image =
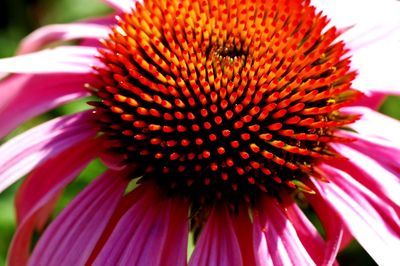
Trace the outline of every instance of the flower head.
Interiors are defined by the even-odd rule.
[[[338,252],[354,235],[379,264],[392,264],[396,249],[400,248],[399,159],[387,159],[389,154],[400,154],[400,148],[393,134],[372,127],[377,122],[396,131],[399,123],[373,110],[385,94],[400,92],[386,87],[396,85],[384,79],[381,90],[365,86],[385,75],[367,76],[362,72],[372,63],[363,53],[371,47],[392,44],[399,39],[400,20],[388,16],[388,22],[359,20],[351,23],[341,21],[344,4],[340,1],[333,7],[318,1],[108,1],[119,13],[115,20],[107,19],[76,24],[44,27],[31,35],[21,44],[19,56],[0,60],[0,71],[14,74],[0,82],[0,109],[9,122],[0,129],[3,136],[20,123],[60,104],[92,94],[95,100],[89,102],[91,110],[55,119],[17,136],[0,147],[0,157],[6,162],[0,169],[0,190],[29,173],[17,196],[18,228],[10,250],[9,265],[89,264],[104,265],[185,265],[189,232],[193,233],[196,245],[188,265],[332,265]],[[29,247],[34,228],[43,228],[61,191],[88,163],[98,156],[109,169],[79,194],[59,216],[48,226],[30,254]],[[325,238],[320,235],[296,203],[307,203],[318,216],[324,228]],[[37,51],[50,41],[81,38],[80,44]],[[389,1],[378,8],[374,0],[366,5],[385,11],[400,9],[399,3]],[[368,37],[374,23],[380,26],[375,39]],[[134,190],[128,189],[131,180],[138,183]],[[396,56],[400,56],[398,50],[389,50]],[[22,111],[10,116],[16,107]],[[360,29],[367,30],[358,36]]]
[[[357,92],[350,88],[355,73],[351,71],[343,42],[334,42],[339,34],[334,27],[322,32],[328,23],[327,18],[317,14],[315,8],[306,3],[282,1],[277,4],[271,1],[259,5],[248,3],[244,5],[212,3],[208,4],[196,3],[169,4],[164,8],[151,3],[148,10],[138,5],[136,9],[120,17],[108,40],[104,41],[105,49],[100,50],[101,60],[107,67],[96,68],[100,82],[91,92],[103,101],[93,103],[101,130],[107,138],[114,141],[113,151],[124,157],[124,164],[134,164],[140,159],[142,179],[154,180],[173,193],[182,194],[198,205],[208,205],[220,201],[237,206],[248,200],[254,206],[262,193],[279,194],[282,187],[297,188],[312,192],[302,181],[311,175],[315,159],[335,157],[327,143],[344,140],[334,134],[334,130],[355,120],[356,116],[341,114],[338,110],[354,101]]]

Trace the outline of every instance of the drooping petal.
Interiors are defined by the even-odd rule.
[[[144,189],[138,188],[126,194],[121,200],[116,207],[114,212],[110,219],[94,249],[90,257],[87,262],[87,265],[93,265],[93,263],[96,259],[98,255],[106,244],[109,238],[113,232],[116,226],[121,219],[130,209],[144,194]]]
[[[311,0],[311,3],[316,6],[318,10],[322,10],[332,21],[332,24],[340,28],[345,28],[352,26],[360,27],[359,31],[370,29],[372,25],[389,25],[396,21],[400,21],[398,14],[400,9],[399,5],[396,1],[390,0],[375,1],[373,0],[354,0],[350,2],[345,0],[336,0],[336,2],[320,0]]]
[[[57,155],[80,141],[94,137],[96,133],[93,126],[88,122],[90,112],[84,112],[54,119],[27,131],[3,144],[0,148],[0,160],[2,163],[0,166],[0,192],[32,170],[36,166]]]
[[[48,228],[40,239],[29,260],[29,265],[84,265],[91,253],[102,233],[119,200],[121,199],[129,180],[125,173],[109,171],[97,179],[76,197]]]
[[[102,0],[109,5],[117,11],[122,12],[128,12],[134,7],[136,2],[142,3],[142,0]]]
[[[126,162],[127,156],[124,154],[120,154],[115,152],[111,152],[106,150],[99,156],[101,161],[105,164],[108,168],[116,170],[121,170],[126,167],[127,167]]]
[[[360,129],[362,129],[362,134],[359,134],[352,131],[346,130],[340,130],[336,131],[336,135],[351,139],[354,141],[347,142],[344,144],[361,151],[367,151],[363,153],[375,159],[379,158],[378,162],[384,162],[390,164],[396,165],[400,162],[400,158],[397,156],[400,150],[400,145],[389,140],[385,136],[376,134],[378,132],[373,132],[373,134],[365,134],[366,132],[361,125]],[[369,145],[374,146],[373,151],[378,150],[378,154],[382,155],[383,153],[390,156],[380,157],[375,153],[371,153],[367,150]],[[388,123],[392,122],[399,123],[392,118],[385,116],[382,118],[389,118]]]
[[[356,150],[365,155],[373,159],[377,162],[383,167],[387,170],[393,172],[395,175],[400,176],[400,170],[398,166],[400,163],[400,146],[395,144],[394,143],[384,139],[375,137],[361,135],[346,131],[339,131],[338,134],[345,137],[351,138],[357,140],[352,142],[346,143],[346,146]],[[373,150],[373,152],[370,151]]]
[[[344,41],[351,50],[351,64],[353,69],[358,71],[359,74],[353,83],[354,87],[366,93],[373,92],[378,92],[392,94],[400,94],[400,77],[397,70],[400,68],[400,53],[399,49],[400,33],[400,2],[393,0],[376,1],[374,0],[354,0],[350,1],[342,0],[331,1],[317,0],[312,0],[312,2],[318,9],[323,11],[328,17],[332,19],[332,25],[336,26],[340,29],[346,29],[340,38]]]
[[[247,208],[243,208],[239,210],[238,215],[234,215],[231,219],[233,224],[240,248],[241,253],[243,262],[243,266],[252,266],[256,264],[255,260],[255,256],[253,248],[253,242],[254,244],[252,233],[253,224],[252,224]]]
[[[387,96],[388,95],[380,92],[369,92],[371,93],[365,94],[354,102],[352,105],[353,106],[363,106],[376,110],[381,106]]]
[[[368,136],[380,138],[385,139],[393,143],[398,146],[400,146],[400,140],[399,136],[400,128],[400,123],[396,120],[366,107],[346,107],[341,109],[344,113],[355,114],[362,114],[361,118],[348,126],[353,129],[359,133],[364,136]]]
[[[342,233],[342,227],[343,225],[338,219],[332,222],[332,217],[338,217],[336,213],[332,210],[327,208],[318,196],[319,195],[307,195],[307,198],[313,198],[311,201],[316,212],[321,217],[320,219],[326,233],[325,241],[310,221],[289,195],[283,194],[282,199],[287,216],[293,225],[301,242],[312,258],[317,265],[331,265],[335,263],[335,259],[340,246],[340,242]]]
[[[169,265],[173,266],[186,265],[188,230],[188,204],[184,200],[177,198],[167,198],[160,193],[155,185],[150,183],[141,185],[133,191],[142,195],[137,200],[133,205],[121,218],[94,262],[93,265]]]
[[[56,41],[65,41],[77,39],[91,39],[104,39],[108,37],[109,27],[96,24],[84,23],[70,23],[72,24],[51,25],[40,28],[32,33],[22,40],[17,53],[20,54],[30,53],[40,49],[49,44]]]
[[[254,214],[254,221],[255,225],[253,231],[255,252],[259,255],[256,257],[257,265],[316,265],[306,249],[303,245],[298,236],[294,226],[278,205],[276,200],[265,198],[262,204]]]
[[[112,26],[117,24],[116,17],[113,13],[112,15],[99,17],[97,18],[93,18],[82,21],[81,23],[85,23],[94,24],[107,27],[109,28]],[[99,39],[87,38],[83,38],[79,43],[79,45],[86,46],[101,47],[102,45]]]
[[[323,227],[325,234],[325,245],[323,255],[321,253],[321,257],[323,260],[318,262],[317,265],[329,265],[336,264],[335,260],[338,252],[342,246],[343,237],[347,231],[345,226],[338,213],[325,201],[323,197],[317,193],[315,194],[306,195],[307,200],[310,204],[317,215]],[[347,234],[346,234],[346,242],[353,238]],[[314,186],[310,183],[309,185],[314,189]]]
[[[397,253],[400,248],[400,225],[398,221],[398,216],[392,208],[374,195],[345,172],[325,165],[319,167],[330,177],[331,183],[326,183],[315,180],[313,181],[318,191],[321,195],[341,216],[350,231],[360,243],[379,265],[396,265],[397,259]]]
[[[256,258],[256,266],[273,266],[275,265],[273,260],[272,255],[269,249],[269,245],[263,232],[267,231],[265,230],[267,229],[262,226],[259,215],[255,215],[253,218],[253,245],[254,251]],[[278,265],[282,265],[280,264],[275,264]]]
[[[379,29],[379,32],[383,31],[385,32],[383,36],[376,36],[376,40],[372,41],[357,49],[352,53],[351,62],[352,68],[359,71],[357,77],[353,82],[353,86],[358,89],[368,94],[375,92],[387,94],[400,95],[400,85],[399,87],[400,78],[397,71],[400,67],[400,53],[399,49],[400,33],[400,20],[395,26],[387,29]],[[399,17],[400,9],[397,9],[397,17]],[[371,35],[371,32],[367,32],[366,35]],[[397,2],[399,7],[400,6],[400,2]],[[390,38],[385,38],[385,36],[389,36]]]
[[[243,260],[240,247],[231,218],[226,208],[219,208],[213,209],[202,232],[189,262],[189,266],[201,266],[216,265],[225,266],[234,265],[238,266],[243,265]]]
[[[99,63],[95,56],[97,55],[97,51],[95,47],[65,46],[55,48],[43,50],[38,52],[16,56],[14,57],[0,59],[0,73],[35,73],[39,74],[52,73],[92,73],[92,65]]]
[[[384,147],[380,147],[374,143],[369,143],[359,139],[353,143],[346,145],[337,144],[333,146],[337,151],[351,159],[338,162],[332,162],[331,165],[348,173],[355,179],[366,187],[370,188],[375,194],[382,198],[385,198],[400,206],[400,177],[391,171],[400,164],[400,149],[391,149],[385,150]],[[364,153],[350,147],[362,148],[360,150],[366,152]],[[378,161],[377,161],[369,156],[377,157]],[[367,147],[361,145],[371,145]],[[392,150],[392,154],[388,153]]]
[[[4,137],[12,130],[22,123],[36,116],[60,105],[65,103],[89,95],[85,89],[83,84],[87,83],[94,82],[94,78],[89,74],[62,74],[30,75],[18,74],[10,77],[0,83],[0,114],[0,121],[8,121],[0,126],[0,138]]]
[[[47,221],[49,216],[53,210],[54,204],[63,188],[76,177],[79,172],[98,154],[101,146],[98,140],[85,141],[79,143],[38,167],[26,178],[17,193],[16,200],[17,221],[18,226],[11,245],[8,256],[8,265],[12,266],[25,265],[27,264],[32,235],[35,228],[40,230]]]
[[[90,161],[94,159],[101,151],[101,139],[93,139],[91,140],[85,140],[64,151],[55,157],[50,159],[43,164],[34,169],[30,175],[28,175],[18,190],[15,201],[17,219],[17,223],[21,222],[25,219],[41,205],[48,201],[48,199],[55,195],[54,191],[58,191],[64,187],[76,177]]]

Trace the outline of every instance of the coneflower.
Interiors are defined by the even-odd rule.
[[[0,115],[2,136],[23,122],[56,106],[91,94],[97,99],[89,102],[90,110],[54,119],[11,139],[0,147],[0,187],[1,191],[28,173],[16,197],[18,227],[9,252],[9,265],[333,265],[339,250],[354,236],[380,265],[396,265],[396,251],[400,250],[400,206],[398,122],[374,111],[385,94],[399,94],[394,87],[400,80],[390,75],[394,70],[386,64],[400,57],[399,49],[392,49],[400,39],[400,4],[395,1],[362,1],[367,9],[351,10],[354,5],[341,1],[334,2],[277,0],[265,1],[149,1],[108,1],[118,12],[115,21],[108,19],[65,25],[48,26],[38,30],[24,40],[16,57],[0,60],[0,72],[15,73],[0,82]],[[33,232],[44,227],[61,192],[91,160],[99,156],[109,169],[78,195],[44,231],[31,253],[30,248]],[[325,231],[323,238],[299,207],[299,203],[309,205],[319,218]],[[38,50],[53,41],[81,39],[79,45]],[[187,260],[188,234],[194,235],[195,248]],[[133,190],[127,188],[132,181],[138,183]],[[384,11],[387,18],[373,18]],[[343,17],[349,9],[355,17]],[[381,58],[384,53],[392,58]]]

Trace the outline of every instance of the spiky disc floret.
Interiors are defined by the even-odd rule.
[[[344,141],[334,135],[335,128],[351,123],[357,118],[341,114],[338,110],[352,101],[358,92],[351,89],[351,82],[356,74],[349,70],[349,60],[343,43],[336,40],[340,33],[334,28],[326,28],[328,21],[306,1],[277,0],[262,1],[165,1],[159,0],[137,4],[133,12],[121,15],[108,40],[104,40],[100,58],[106,66],[96,70],[102,85],[92,92],[102,101],[94,104],[101,131],[113,144],[112,151],[124,156],[126,164],[140,162],[142,179],[153,179],[172,193],[181,193],[198,203],[222,200],[236,206],[245,201],[254,203],[260,193],[275,193],[284,188],[296,188],[311,192],[303,181],[309,177],[316,161],[336,156],[328,144],[334,141]]]

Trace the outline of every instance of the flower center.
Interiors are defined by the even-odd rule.
[[[154,180],[170,193],[182,194],[198,204],[211,204],[221,200],[235,207],[244,202],[255,204],[261,193],[277,194],[282,189],[297,189],[312,192],[304,183],[313,173],[313,166],[321,160],[333,158],[337,155],[329,146],[329,142],[344,141],[334,134],[336,129],[354,121],[356,117],[340,114],[339,109],[353,101],[358,92],[350,88],[356,73],[349,71],[349,60],[343,43],[336,40],[340,33],[334,28],[327,28],[328,19],[315,11],[308,1],[275,0],[269,1],[145,1],[144,6],[138,3],[132,12],[121,15],[109,38],[103,42],[105,48],[99,49],[104,67],[95,68],[101,84],[93,93],[102,100],[95,104],[98,123],[102,132],[110,141],[110,152],[122,155],[126,164],[140,163],[141,167],[136,174],[143,179]]]

